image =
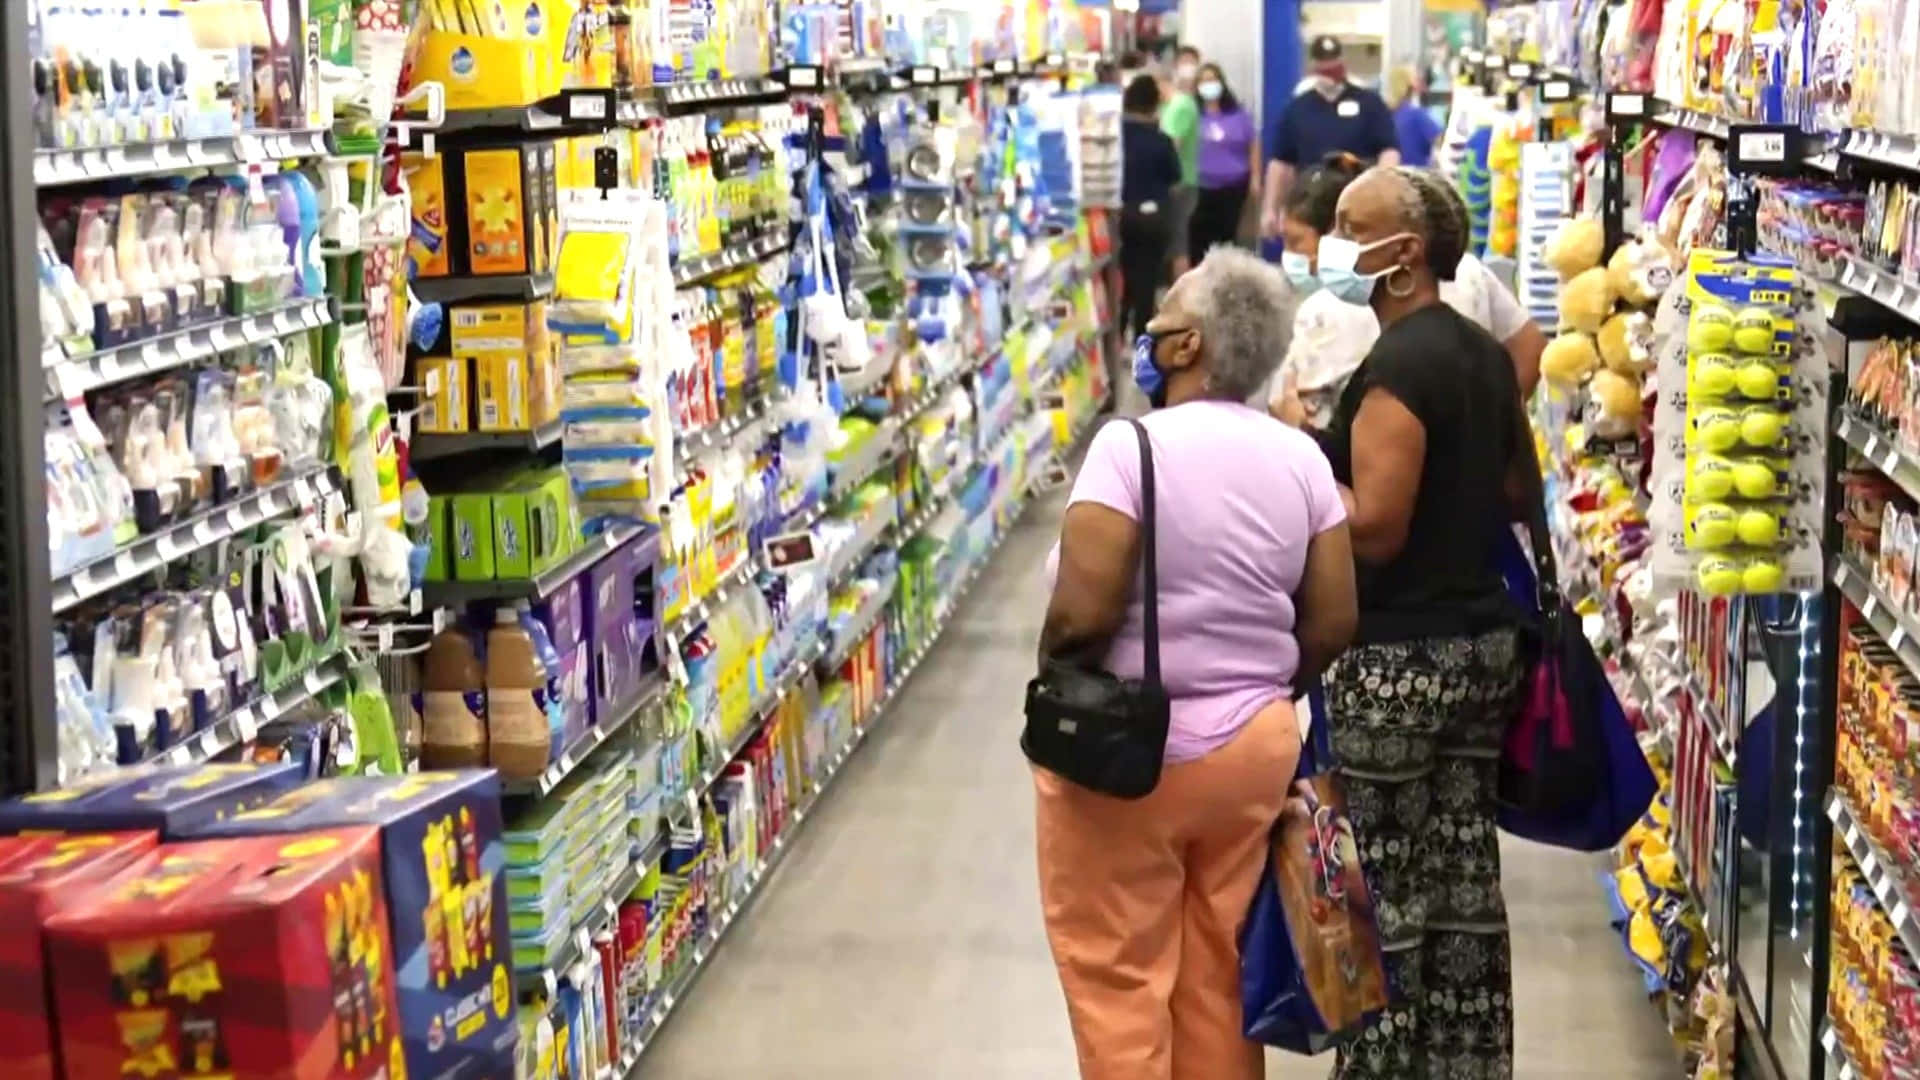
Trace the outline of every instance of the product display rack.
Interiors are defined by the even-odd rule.
[[[231,781],[250,793],[223,824],[239,841],[169,818],[161,841],[239,843],[333,824],[374,825],[390,921],[368,955],[390,956],[393,969],[436,972],[397,990],[408,1072],[439,1073],[453,1054],[475,1075],[643,1074],[642,1055],[1031,503],[1030,493],[1082,446],[1105,396],[1106,216],[1083,214],[1071,161],[1073,86],[1088,80],[1092,56],[971,41],[937,16],[891,24],[888,56],[829,56],[872,35],[807,21],[826,11],[717,4],[690,17],[731,20],[724,55],[682,59],[724,76],[632,86],[634,43],[588,12],[551,70],[539,66],[553,27],[449,17],[433,5],[324,5],[313,27],[300,0],[266,14],[274,45],[238,89],[233,131],[84,146],[105,130],[164,134],[173,120],[113,112],[77,94],[38,127],[21,71],[8,89],[16,312],[31,312],[65,272],[91,291],[47,334],[14,319],[23,391],[6,410],[22,452],[11,456],[2,583],[27,583],[5,681],[7,794],[36,793],[0,814],[104,792]],[[873,96],[905,127],[886,151],[946,147],[945,208],[903,225],[899,194],[869,189],[871,147],[824,135],[824,115]],[[248,233],[195,258],[232,291],[215,311],[184,289],[161,298],[137,276],[194,280],[165,246],[168,215],[232,204]],[[72,500],[48,500],[56,434],[121,468],[133,502],[127,518],[84,530]],[[595,328],[582,269],[610,259],[623,277],[621,301],[644,316]],[[239,611],[259,654],[205,665],[186,649]],[[56,50],[88,51],[86,12],[54,11],[30,47],[44,64]],[[423,1003],[479,1002],[485,1035],[451,1038],[418,1022]],[[302,76],[311,47],[362,80],[321,96]],[[840,316],[866,334],[873,361],[842,371],[831,326]],[[89,214],[121,211],[103,289]],[[170,4],[136,13],[153,40],[185,41]],[[220,423],[246,421],[245,475],[227,470]],[[842,313],[807,297],[840,275],[873,294],[843,297]],[[187,50],[195,80],[255,58]],[[119,745],[72,758],[82,715]],[[622,237],[621,255],[579,256],[573,240]],[[500,50],[523,29],[536,62],[520,70]],[[19,11],[4,15],[0,44],[29,41]],[[183,911],[228,901],[190,881]],[[287,857],[325,862],[327,846],[292,843]],[[994,230],[961,231],[996,204]]]

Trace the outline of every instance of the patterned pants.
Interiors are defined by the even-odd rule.
[[[1496,770],[1502,735],[1519,693],[1522,667],[1517,633],[1503,629],[1480,635],[1353,647],[1325,676],[1333,743],[1366,876],[1375,901],[1393,1002],[1376,1024],[1340,1051],[1332,1080],[1512,1080],[1513,1014],[1508,926],[1501,884],[1495,810]]]

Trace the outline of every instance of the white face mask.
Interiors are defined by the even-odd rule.
[[[1219,100],[1223,92],[1223,85],[1219,82],[1212,80],[1198,84],[1197,91],[1199,97],[1210,102]]]

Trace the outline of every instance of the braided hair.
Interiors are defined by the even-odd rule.
[[[1438,281],[1453,281],[1457,267],[1467,250],[1469,229],[1466,207],[1462,198],[1446,180],[1433,171],[1400,166],[1394,170],[1416,193],[1421,207],[1420,220],[1408,222],[1425,238],[1427,263]]]
[[[1358,156],[1345,152],[1335,152],[1326,156],[1289,189],[1283,206],[1287,217],[1303,224],[1323,235],[1332,231],[1339,197],[1346,187],[1365,170],[1366,166]]]

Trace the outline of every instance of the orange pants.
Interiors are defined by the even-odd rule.
[[[1237,938],[1264,863],[1268,835],[1280,812],[1299,757],[1300,739],[1292,703],[1281,701],[1262,709],[1227,745],[1196,761],[1167,765],[1155,791],[1138,801],[1116,799],[1085,790],[1042,769],[1034,769],[1039,877],[1048,937],[1067,1001],[1083,1080],[1254,1080],[1265,1075],[1261,1048],[1243,1038]]]

